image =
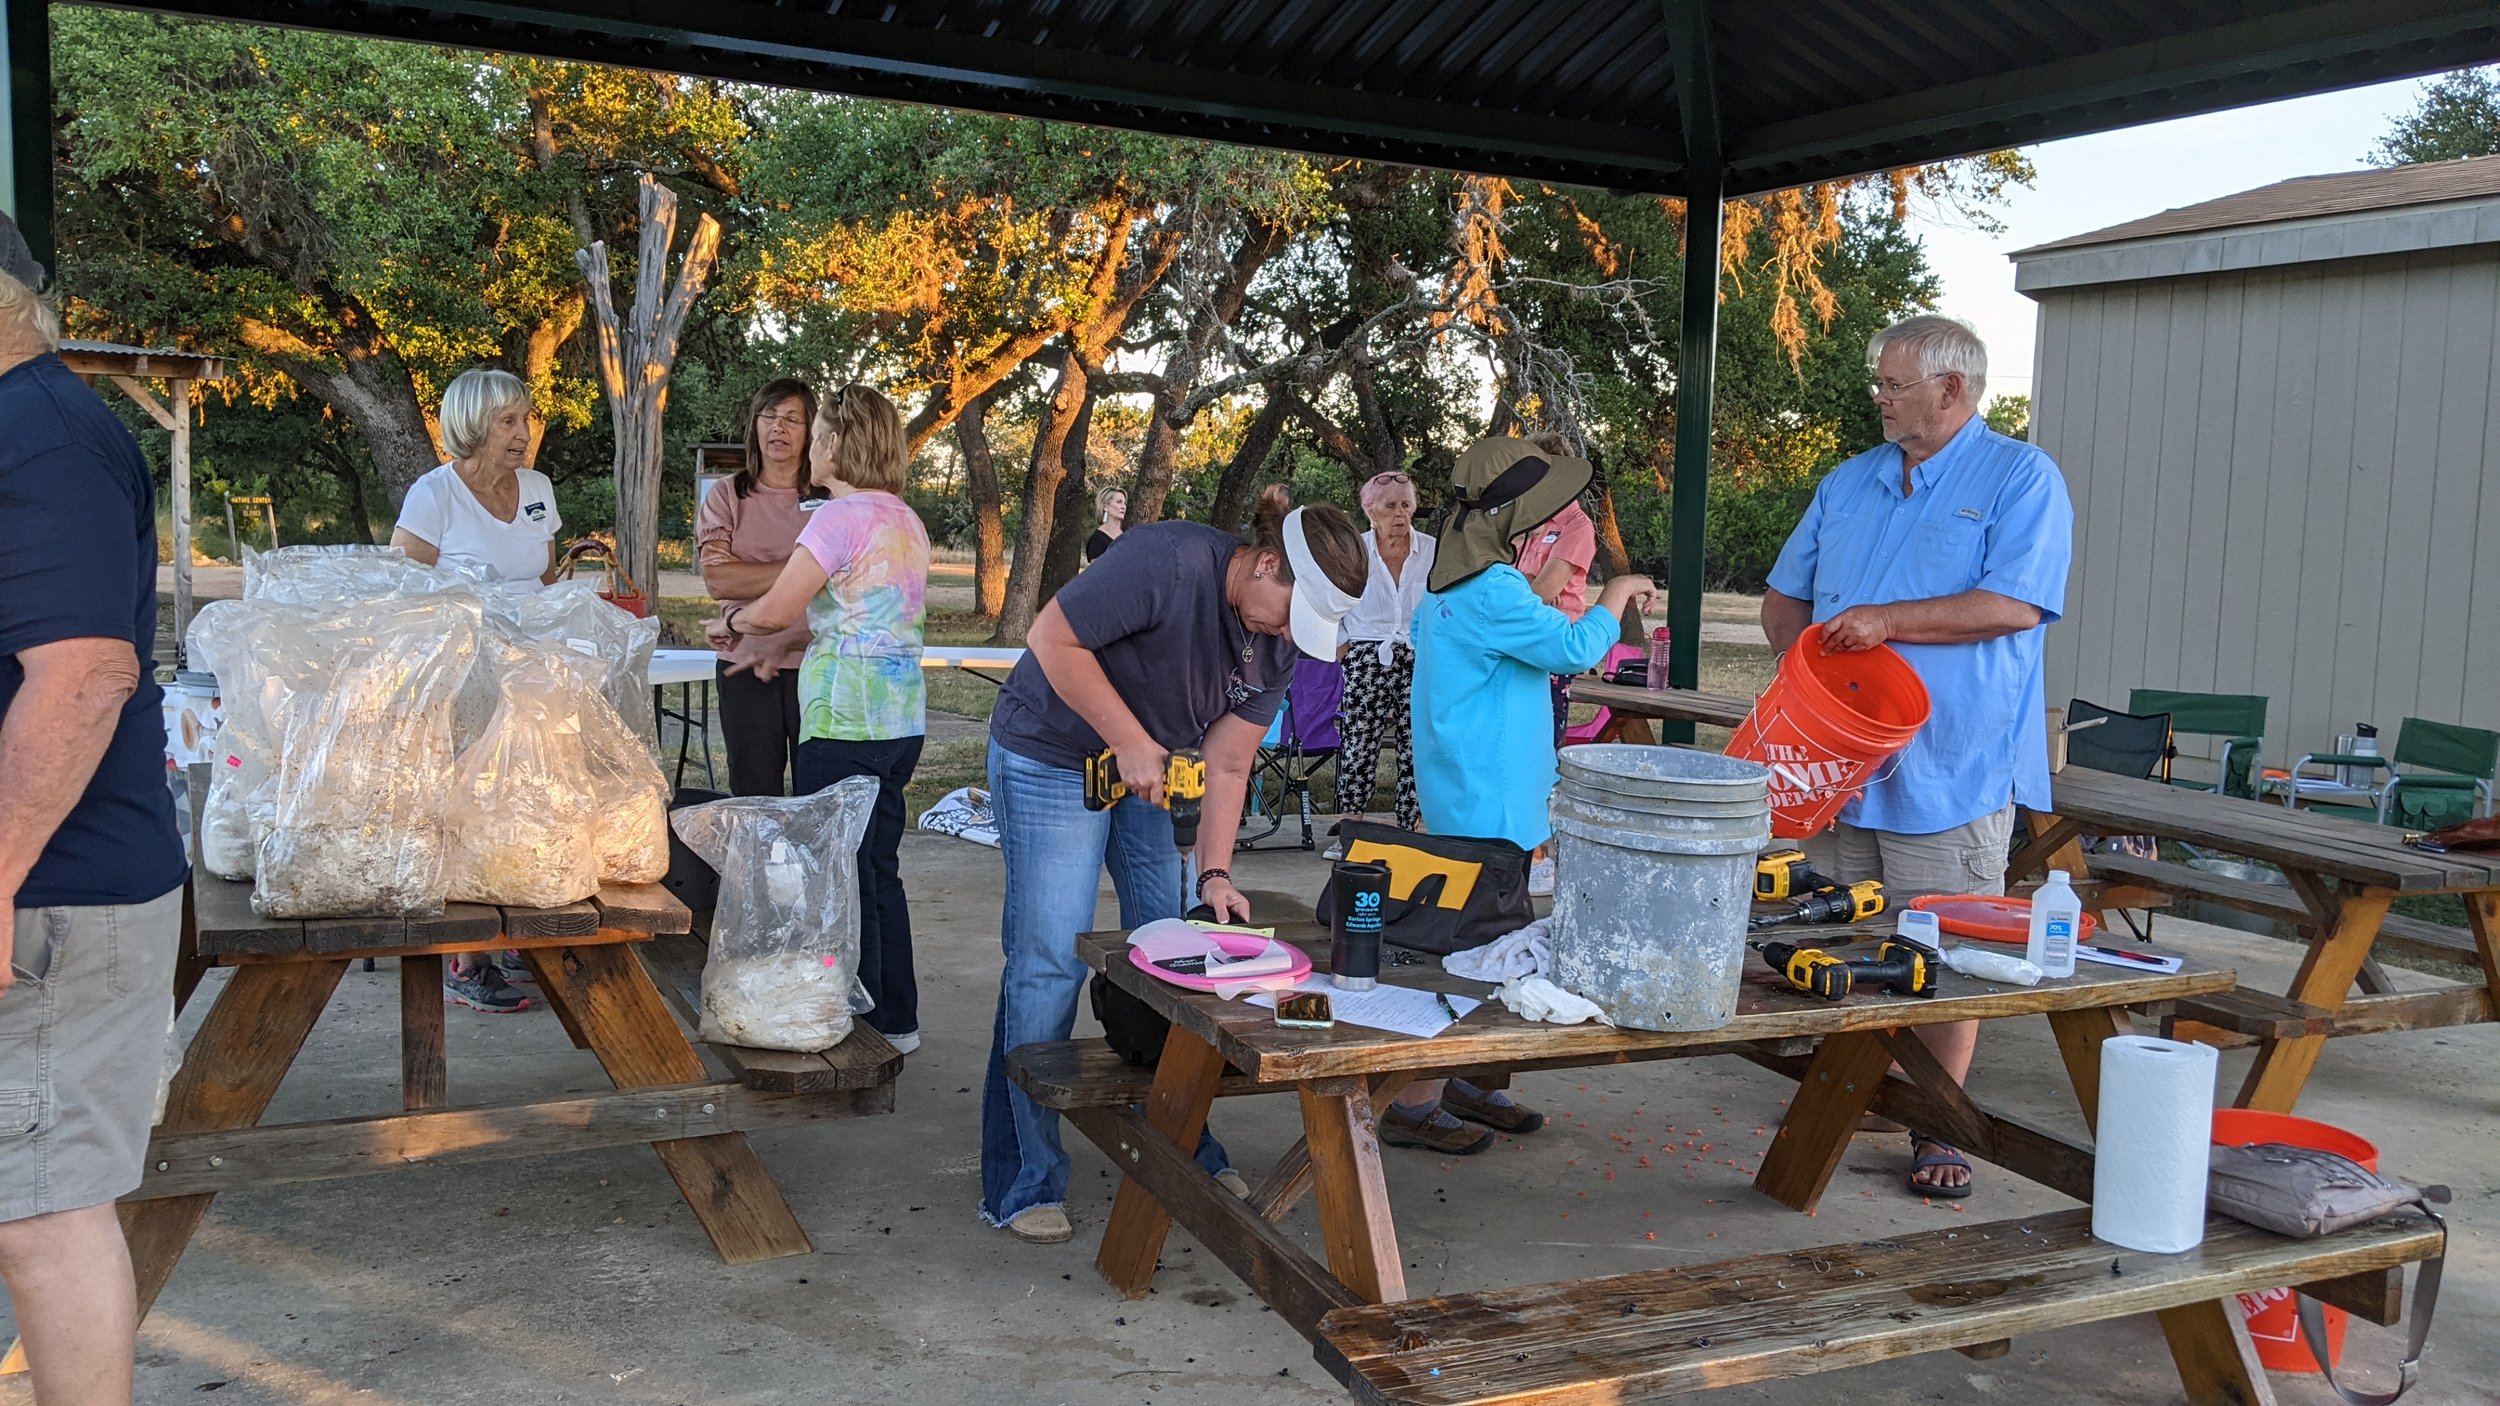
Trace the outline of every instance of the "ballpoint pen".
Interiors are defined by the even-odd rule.
[[[2086,944],[2080,947],[2080,951],[2117,961],[2155,967],[2166,967],[2167,963],[2164,959]]]
[[[1446,993],[1434,992],[1436,1001],[1453,1022],[1464,1019]]]

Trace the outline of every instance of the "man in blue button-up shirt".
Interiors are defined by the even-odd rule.
[[[1822,483],[1771,572],[1761,618],[1774,649],[1789,649],[1809,623],[1821,623],[1826,649],[1854,651],[1890,644],[1918,671],[1930,694],[1930,721],[1824,835],[1806,843],[1816,870],[1844,882],[1880,878],[1893,907],[1929,893],[2002,894],[2015,805],[2049,808],[2041,637],[2061,610],[2072,545],[2072,510],[2060,471],[2037,447],[1996,434],[1976,414],[1985,387],[1986,349],[1965,323],[1922,315],[1887,328],[1870,342],[1873,385],[1887,443],[1842,463]],[[1967,1196],[1971,1169],[1956,1149],[1931,1139],[1917,1139],[1910,1188],[1921,1195]],[[1972,1059],[1975,1021],[1920,1031],[1946,1070],[1960,1080]]]

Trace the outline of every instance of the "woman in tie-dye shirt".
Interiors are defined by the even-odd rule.
[[[852,776],[876,776],[880,798],[858,856],[861,906],[861,980],[875,1004],[865,1019],[906,1053],[918,1047],[917,997],[907,900],[899,874],[899,846],[904,826],[903,792],[920,758],[925,730],[925,687],[920,666],[930,549],[924,524],[901,497],[909,459],[902,421],[892,402],[871,388],[851,384],[819,402],[808,460],[830,500],[810,508],[795,551],[769,594],[749,605],[732,608],[706,629],[717,649],[734,643],[737,635],[768,634],[805,618],[812,637],[798,672],[802,738],[793,763],[794,792],[806,795]]]

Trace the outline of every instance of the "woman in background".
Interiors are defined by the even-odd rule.
[[[1125,491],[1113,486],[1097,491],[1096,500],[1101,525],[1087,538],[1083,548],[1084,559],[1089,564],[1102,556],[1122,534],[1127,507]]]
[[[745,465],[728,483],[716,483],[699,508],[696,530],[698,564],[707,590],[726,610],[759,599],[773,587],[791,557],[809,512],[827,496],[810,474],[809,446],[818,399],[804,381],[781,377],[758,388],[748,407]],[[733,795],[782,795],[802,739],[798,671],[811,637],[803,622],[777,634],[741,637],[718,656],[716,676]]]
[[[1366,590],[1344,623],[1345,694],[1339,717],[1341,747],[1338,754],[1336,797],[1340,814],[1358,815],[1369,811],[1383,743],[1396,748],[1395,823],[1410,831],[1421,825],[1410,717],[1410,700],[1415,662],[1410,627],[1435,559],[1435,542],[1412,531],[1417,499],[1413,479],[1401,472],[1375,475],[1361,487],[1359,502],[1373,529],[1362,535],[1371,564]],[[1326,858],[1342,857],[1343,840],[1331,844]]]
[[[902,420],[892,402],[871,388],[853,383],[822,402],[816,417],[808,461],[831,501],[812,511],[778,580],[754,603],[726,609],[706,630],[716,650],[735,648],[745,637],[774,635],[804,620],[810,634],[798,681],[801,738],[794,762],[794,791],[804,796],[854,776],[875,776],[880,793],[858,856],[861,923],[860,980],[875,1004],[864,1018],[905,1054],[919,1048],[917,992],[907,897],[898,871],[906,788],[921,755],[926,727],[921,657],[930,549],[924,524],[900,496],[907,482],[909,453]]]

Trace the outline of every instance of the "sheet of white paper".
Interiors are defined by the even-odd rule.
[[[1314,974],[1295,989],[1329,994],[1335,1021],[1420,1038],[1435,1037],[1454,1023],[1433,992],[1383,984],[1369,991],[1347,991],[1336,988],[1328,975]],[[1482,1003],[1475,998],[1452,994],[1447,999],[1463,1018]],[[1250,996],[1247,1003],[1272,1010],[1278,997],[1272,992]]]
[[[2171,974],[2178,972],[2183,967],[2183,958],[2175,955],[2152,952],[2137,953],[2120,949],[2116,952],[2088,945],[2077,945],[2076,960],[2146,973]]]

